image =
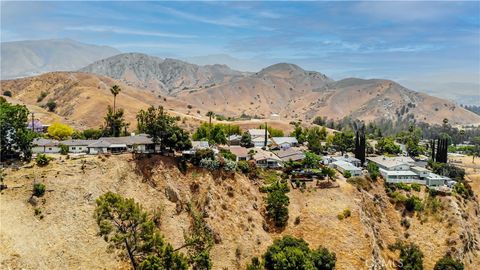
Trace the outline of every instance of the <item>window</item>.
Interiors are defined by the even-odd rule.
[[[52,150],[52,148],[50,147],[47,149]]]
[[[76,147],[72,147],[72,150],[76,150]]]

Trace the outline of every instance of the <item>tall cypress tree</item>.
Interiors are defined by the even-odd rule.
[[[356,131],[355,144],[355,157],[360,160],[362,165],[365,163],[365,153],[366,147],[365,130],[364,126],[362,127]]]
[[[265,149],[267,147],[268,139],[268,132],[267,123],[265,123],[265,134],[264,145]]]

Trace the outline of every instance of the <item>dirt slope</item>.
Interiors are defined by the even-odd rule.
[[[281,233],[266,233],[262,227],[264,203],[257,184],[241,175],[233,177],[224,177],[201,170],[190,170],[185,176],[179,172],[170,159],[157,157],[134,161],[130,155],[111,156],[104,161],[97,157],[87,157],[85,171],[81,171],[82,159],[68,160],[59,157],[45,168],[28,166],[17,170],[7,169],[7,184],[9,188],[0,194],[0,214],[3,218],[0,222],[0,264],[2,268],[22,269],[97,269],[128,268],[128,264],[108,252],[106,243],[96,235],[98,229],[92,216],[95,198],[110,190],[134,198],[150,210],[163,209],[161,228],[168,240],[177,248],[183,243],[183,231],[188,228],[189,218],[183,207],[190,201],[197,201],[205,211],[205,219],[220,241],[212,250],[214,269],[243,269],[253,255],[261,255],[274,239],[286,234],[302,237],[313,247],[323,245],[337,253],[337,269],[369,269],[374,258],[387,266],[399,256],[387,249],[388,245],[406,237],[420,246],[425,255],[425,269],[432,269],[434,264],[447,250],[451,250],[466,263],[466,269],[473,269],[480,264],[480,254],[478,250],[464,250],[466,235],[480,240],[478,209],[478,202],[464,202],[454,197],[441,198],[445,208],[436,216],[410,217],[411,227],[407,230],[400,225],[402,216],[388,200],[380,182],[369,192],[361,192],[343,180],[338,180],[340,187],[335,189],[313,190],[309,189],[304,193],[294,189],[288,195],[291,201],[289,208],[290,216],[288,227]],[[31,185],[35,179],[46,184],[48,191],[37,207],[42,210],[43,220],[34,215],[34,208],[27,201],[31,193]],[[353,212],[350,218],[339,220],[336,216],[347,208]],[[168,200],[166,194],[167,188],[178,195],[178,202]],[[296,217],[300,217],[300,225],[293,224]],[[192,188],[197,183],[198,191]]]

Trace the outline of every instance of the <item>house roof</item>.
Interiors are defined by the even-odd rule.
[[[124,144],[128,146],[131,146],[137,144],[152,144],[153,142],[152,138],[145,134],[140,134],[138,135],[129,136],[117,137],[102,137],[98,140],[100,141],[104,141],[108,142],[112,144]]]
[[[361,172],[361,168],[359,168],[348,162],[342,160],[338,160],[338,161],[331,162],[336,166],[340,167],[345,170],[360,170]]]
[[[35,138],[32,143],[33,145],[40,146],[58,146],[60,144],[59,141],[50,139],[39,138]]]
[[[429,173],[429,174],[426,178],[430,180],[452,180],[449,177],[443,176],[433,173]]]
[[[413,171],[422,172],[428,172],[431,171],[423,167],[416,166],[412,166],[411,168]]]
[[[249,129],[248,132],[252,137],[259,136],[263,136],[264,138],[265,134],[265,129]],[[269,136],[269,133],[267,129],[267,136]]]
[[[88,140],[72,139],[73,140],[69,140],[61,141],[60,144],[61,144],[69,146],[87,146],[97,141],[95,140]]]
[[[379,170],[381,170],[386,174],[389,176],[417,176],[419,175],[414,172],[409,170],[407,171],[390,171],[382,169]]]
[[[298,143],[297,139],[294,137],[272,137],[273,142],[277,144],[282,144],[287,143],[294,144]]]
[[[388,157],[384,156],[379,156],[375,157],[368,157],[367,159],[384,167],[389,168],[395,167],[401,165],[408,165],[408,163],[406,162],[399,161],[393,158]]]
[[[302,157],[302,160],[305,156],[305,154],[301,151],[295,148],[290,148],[283,150],[279,150],[274,152],[278,157],[283,159],[284,158],[291,156],[297,155]]]
[[[271,160],[282,161],[281,159],[271,152],[260,149],[255,150],[258,151],[253,155],[253,159],[257,161],[262,160],[269,159]]]
[[[399,156],[395,157],[392,157],[392,159],[396,161],[405,163],[410,164],[411,164],[415,163],[415,159],[414,161],[411,157],[405,156]]]
[[[247,148],[239,146],[231,146],[224,148],[229,150],[238,157],[248,157],[248,154],[249,150]]]
[[[95,142],[94,142],[87,146],[90,148],[99,147],[108,147],[112,144],[106,141],[95,140]]]

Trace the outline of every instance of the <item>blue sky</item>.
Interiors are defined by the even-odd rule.
[[[480,2],[414,2],[410,1],[392,2],[217,2],[1,2],[1,41],[7,41],[31,39],[69,38],[88,43],[112,46],[124,52],[141,52],[158,56],[185,59],[200,63],[215,61],[227,62],[235,68],[254,71],[267,65],[279,62],[293,62],[307,69],[319,71],[337,79],[353,76],[367,78],[388,78],[397,80],[411,87],[423,87],[425,91],[436,91],[447,84],[462,83],[465,92],[480,91]]]

